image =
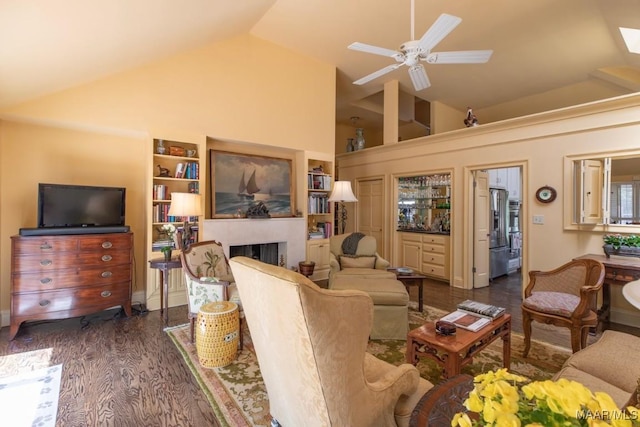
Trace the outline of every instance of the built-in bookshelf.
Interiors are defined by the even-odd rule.
[[[181,217],[170,216],[169,211],[171,204],[171,194],[175,192],[201,193],[204,189],[203,169],[204,165],[203,160],[206,148],[206,137],[190,137],[182,138],[153,138],[149,144],[149,155],[150,163],[148,171],[150,177],[147,196],[148,209],[147,218],[146,256],[147,260],[155,259],[163,257],[161,249],[174,242],[161,230],[164,224],[173,224],[179,231],[183,227],[185,218]],[[157,270],[148,270],[147,279],[147,303],[150,309],[159,308],[159,296],[158,291],[160,284]],[[179,305],[187,302],[181,300],[184,293],[182,275],[177,273],[171,275],[169,289],[169,304]],[[198,234],[201,217],[189,217],[188,221],[192,225],[193,241],[198,241]],[[173,252],[175,258],[180,252],[176,247]]]
[[[171,192],[181,192],[200,193],[200,156],[198,144],[158,139],[154,139],[153,148],[154,173],[153,178],[151,220],[152,228],[151,233],[152,237],[151,246],[152,252],[159,252],[166,237],[162,232],[162,225],[173,222],[176,227],[184,223],[185,217],[170,216]],[[197,231],[198,217],[188,217],[190,223],[194,223]]]
[[[328,278],[329,264],[329,238],[333,233],[333,203],[328,201],[333,185],[333,162],[328,160],[307,159],[307,226],[308,230],[307,237],[307,261],[315,261],[315,266],[312,279],[321,280]]]

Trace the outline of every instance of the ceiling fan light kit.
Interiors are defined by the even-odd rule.
[[[493,50],[477,50],[442,52],[430,52],[435,46],[460,24],[461,18],[447,14],[441,14],[434,23],[419,40],[415,40],[414,33],[414,0],[411,0],[411,34],[412,40],[406,42],[401,45],[399,50],[393,50],[363,43],[355,42],[348,46],[349,49],[393,58],[396,62],[361,78],[352,83],[359,85],[363,85],[404,65],[409,67],[408,72],[416,92],[428,88],[431,84],[424,68],[420,61],[424,61],[430,64],[486,63],[492,55]]]

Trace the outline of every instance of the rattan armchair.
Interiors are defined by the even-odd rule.
[[[598,318],[596,310],[596,297],[602,286],[605,275],[604,265],[600,261],[589,259],[579,259],[567,263],[556,269],[549,271],[529,271],[529,284],[525,290],[525,298],[522,305],[523,328],[525,339],[525,347],[522,355],[527,357],[531,342],[531,322],[535,321],[556,326],[569,328],[571,332],[571,346],[574,353],[585,347],[589,328],[597,326]]]

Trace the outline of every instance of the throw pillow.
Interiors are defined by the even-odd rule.
[[[341,255],[340,260],[341,269],[348,268],[375,268],[376,256],[353,256]]]

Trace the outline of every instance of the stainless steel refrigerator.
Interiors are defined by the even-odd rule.
[[[508,191],[504,189],[490,188],[490,280],[508,273],[509,257],[510,250],[508,237],[509,209]]]

